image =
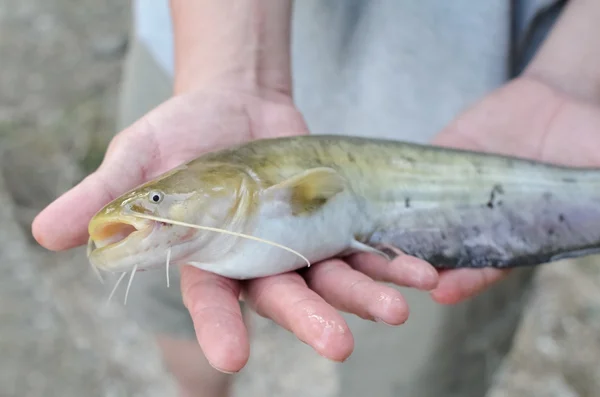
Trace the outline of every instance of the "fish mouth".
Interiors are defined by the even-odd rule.
[[[156,222],[147,219],[143,219],[133,216],[119,216],[115,217],[100,217],[92,219],[89,224],[88,232],[90,237],[88,244],[88,256],[92,253],[108,250],[124,244],[129,241],[135,238],[143,238],[149,235],[154,228]]]

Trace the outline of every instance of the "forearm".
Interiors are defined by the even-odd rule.
[[[174,28],[175,66],[175,92],[180,92],[211,84],[232,85],[242,89],[262,89],[290,94],[291,88],[290,55],[290,32],[292,0],[171,0],[171,9]]]
[[[543,45],[524,73],[525,74],[541,80],[561,90],[584,99],[596,101],[600,101],[600,1],[594,0],[571,0]]]

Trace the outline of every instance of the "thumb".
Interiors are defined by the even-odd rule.
[[[147,139],[148,133],[139,127],[135,134],[130,130],[137,127],[135,125],[115,136],[110,144],[103,162],[97,170],[53,202],[37,215],[32,224],[32,233],[37,242],[46,249],[57,251],[69,249],[87,243],[87,225],[92,216],[106,204],[128,190],[144,182],[150,173],[145,164],[154,164],[150,160],[157,151],[155,139]]]

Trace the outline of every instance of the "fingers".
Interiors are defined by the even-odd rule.
[[[390,261],[380,256],[366,253],[349,256],[346,261],[356,270],[378,281],[387,282],[400,286],[404,286],[427,291],[434,289],[438,283],[438,272],[432,265],[425,261],[418,258],[402,254]]]
[[[115,197],[111,190],[107,189],[97,174],[91,174],[79,184],[53,202],[36,216],[32,224],[32,233],[38,243],[49,250],[58,251],[68,249],[85,243],[87,236],[87,224],[95,212]]]
[[[181,285],[184,304],[189,311],[193,321],[198,341],[209,363],[216,369],[222,372],[233,373],[243,369],[249,357],[249,342],[247,330],[243,321],[242,315],[238,300],[240,288],[240,283],[190,266],[182,266],[181,271]]]
[[[485,268],[483,269],[458,269],[445,271],[441,273],[437,288],[431,292],[432,298],[439,303],[444,304],[455,304],[472,297],[478,294],[493,284],[508,276],[509,270],[503,270],[491,268]]]
[[[387,286],[380,284],[361,272],[353,269],[346,263],[340,260],[330,260],[311,267],[306,273],[305,277],[310,288],[320,295],[330,304],[342,311],[355,314],[361,318],[383,322],[390,325],[400,325],[407,320],[409,313],[408,305],[399,291]]]
[[[269,318],[296,335],[300,340],[312,347],[322,356],[335,361],[343,361],[350,356],[354,346],[353,336],[342,316],[316,293],[308,288],[302,277],[296,273],[287,273],[279,275],[248,281],[246,291],[246,300],[255,311],[262,316]]]

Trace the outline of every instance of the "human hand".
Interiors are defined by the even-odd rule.
[[[461,114],[434,139],[433,143],[438,145],[511,155],[547,162],[573,166],[600,166],[600,155],[597,149],[600,145],[600,108],[560,92],[531,77],[521,77],[495,91]],[[459,269],[440,272],[439,283],[436,289],[431,292],[433,299],[439,303],[453,304],[474,296],[505,277],[510,271],[489,268],[484,269]]]
[[[437,282],[437,273],[429,264],[411,257],[400,257],[389,264],[372,255],[358,255],[350,260],[353,267],[338,259],[316,264],[302,272],[295,272],[244,282],[235,281],[188,266],[181,268],[181,285],[184,302],[192,317],[198,340],[209,362],[220,371],[235,372],[244,367],[249,355],[249,343],[238,300],[242,298],[261,315],[272,319],[329,359],[341,361],[349,356],[353,348],[353,337],[346,323],[336,308],[372,320],[378,320],[391,324],[401,324],[409,317],[407,304],[397,290],[376,282],[383,281],[426,290],[433,288]],[[87,222],[102,206],[129,189],[203,153],[253,139],[307,133],[306,126],[288,96],[275,92],[238,92],[222,89],[193,91],[171,99],[113,138],[100,168],[41,212],[33,223],[33,234],[41,245],[52,250],[68,249],[85,243],[87,238]]]

